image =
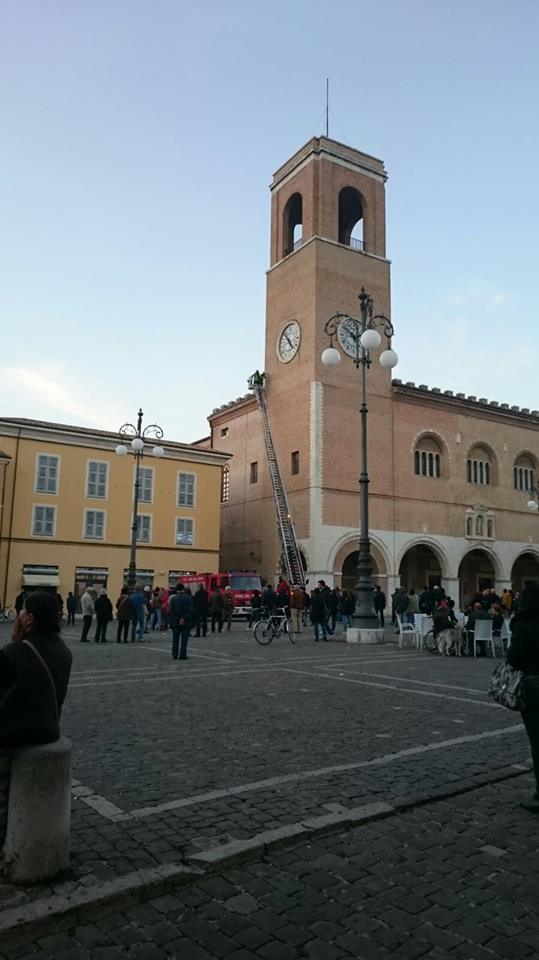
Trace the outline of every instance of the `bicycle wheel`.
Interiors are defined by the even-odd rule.
[[[423,636],[423,642],[424,648],[427,652],[438,655],[439,651],[435,641],[434,632],[432,628]]]
[[[292,644],[295,644],[295,635],[292,622],[291,620],[286,620],[286,631],[288,635],[289,639]]]
[[[266,622],[268,621],[261,620],[254,626],[254,635],[257,642],[261,645],[267,645],[271,643],[275,634],[275,629],[273,624]]]

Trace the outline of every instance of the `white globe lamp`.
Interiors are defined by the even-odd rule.
[[[539,505],[535,499],[530,498],[527,504],[527,508],[532,512],[534,512],[538,510],[539,509]]]
[[[324,365],[330,367],[338,365],[341,359],[340,352],[336,348],[332,347],[327,347],[323,352],[321,356],[322,362]]]
[[[139,454],[143,451],[144,447],[143,440],[139,437],[135,437],[131,442],[131,447],[134,454]]]
[[[115,449],[115,453],[120,456],[126,456],[128,451],[126,446],[123,444],[118,444]]]
[[[362,334],[360,338],[361,347],[366,350],[373,350],[379,347],[381,343],[381,334],[375,329],[367,329]]]
[[[155,445],[157,446],[154,446],[152,452],[153,456],[157,457],[159,458],[164,456],[165,452],[163,447],[159,445]]]
[[[398,363],[398,356],[396,352],[392,349],[387,349],[380,355],[379,360],[380,364],[383,368],[388,369],[394,368]]]

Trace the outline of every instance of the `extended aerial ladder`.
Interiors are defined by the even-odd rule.
[[[305,577],[301,554],[298,545],[287,499],[276,455],[268,417],[265,394],[265,375],[257,371],[248,380],[249,387],[255,394],[262,419],[263,431],[268,467],[271,479],[276,510],[278,531],[282,550],[283,563],[289,583],[305,587]]]

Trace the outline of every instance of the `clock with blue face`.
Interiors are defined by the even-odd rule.
[[[337,339],[343,351],[348,355],[354,358],[361,356],[363,351],[360,343],[361,331],[360,325],[353,318],[345,317],[340,322],[337,333]]]
[[[279,359],[284,363],[290,362],[296,354],[300,346],[301,334],[300,326],[297,321],[290,321],[284,328],[279,336],[277,344],[277,351]]]

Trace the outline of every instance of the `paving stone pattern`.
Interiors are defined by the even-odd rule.
[[[336,960],[353,957],[362,960],[444,960],[488,960],[539,957],[539,836],[534,818],[517,807],[524,782],[514,780],[479,789],[458,798],[438,802],[395,817],[273,852],[271,857],[240,865],[124,910],[97,911],[34,941],[6,949],[0,960],[164,960],[168,957],[189,960],[304,960]]]
[[[261,649],[242,626],[229,633],[191,641],[188,662],[171,661],[168,637],[153,634],[146,645],[80,645],[78,629],[66,632],[74,653],[73,675],[63,717],[63,730],[73,741],[73,775],[82,786],[128,814],[137,809],[275,778],[305,774],[304,779],[264,784],[244,792],[197,800],[178,808],[114,822],[79,798],[73,799],[72,870],[53,885],[43,884],[27,890],[0,885],[0,910],[60,891],[64,893],[158,865],[179,862],[192,852],[344,808],[382,800],[393,805],[476,785],[512,772],[514,764],[529,764],[527,740],[521,731],[450,746],[448,740],[514,728],[520,717],[489,704],[486,693],[492,661],[434,657],[390,646],[365,648],[333,642],[315,644],[308,633],[293,647],[285,639]],[[436,749],[388,760],[387,755],[427,745]],[[364,767],[323,772],[326,767],[373,762]],[[0,644],[9,633],[0,627]]]

